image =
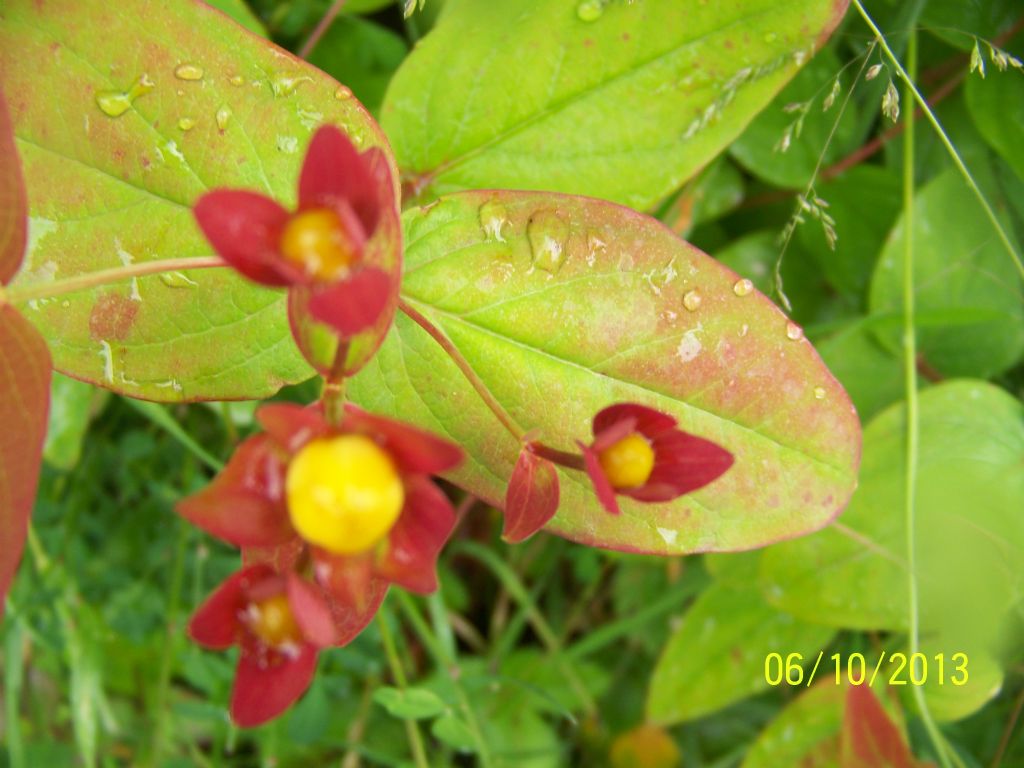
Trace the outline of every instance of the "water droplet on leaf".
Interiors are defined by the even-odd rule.
[[[566,246],[570,229],[569,222],[557,211],[545,209],[537,212],[531,217],[527,225],[527,234],[535,266],[552,274],[558,273],[567,257]]]
[[[501,203],[492,200],[485,203],[479,208],[479,222],[487,239],[506,243],[502,230],[509,222],[507,210]]]
[[[137,98],[150,92],[156,84],[144,73],[129,90],[125,92],[110,90],[99,91],[96,95],[96,102],[103,113],[111,117],[118,117],[128,111]]]
[[[753,284],[751,280],[745,278],[739,280],[734,284],[733,289],[736,296],[740,297],[744,297],[750,294],[753,289]]]
[[[169,288],[189,288],[197,286],[199,284],[189,278],[182,272],[174,271],[176,272],[166,272],[159,275],[161,282]]]
[[[181,64],[174,70],[174,74],[178,79],[188,81],[198,81],[203,79],[204,71],[201,67],[193,64]]]
[[[683,298],[683,306],[689,311],[694,312],[700,308],[702,301],[702,297],[697,289],[693,289],[686,293]]]
[[[216,111],[216,122],[220,131],[225,131],[232,115],[231,109],[226,104]]]
[[[591,22],[596,20],[602,16],[604,9],[604,0],[583,0],[577,7],[577,15],[580,20],[587,22]]]

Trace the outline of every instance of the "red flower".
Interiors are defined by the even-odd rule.
[[[236,644],[241,647],[230,707],[232,719],[242,727],[256,726],[279,715],[304,693],[313,678],[319,649],[349,641],[338,636],[329,607],[320,589],[293,573],[279,574],[266,564],[243,568],[223,582],[194,614],[188,632],[196,642],[214,649],[225,649]]]
[[[305,325],[307,316],[332,328],[343,340],[374,328],[373,349],[361,351],[361,358],[368,358],[384,335],[395,311],[401,266],[400,225],[392,173],[383,150],[375,147],[360,154],[347,136],[329,124],[318,129],[309,146],[298,183],[298,206],[292,213],[272,199],[252,191],[221,189],[204,194],[193,208],[199,226],[221,257],[249,279],[271,287],[289,287],[289,314],[297,341],[312,364],[322,372],[331,363],[310,349],[316,344]]]
[[[455,467],[462,459],[462,451],[455,445],[417,429],[346,405],[341,427],[331,427],[318,409],[271,403],[256,413],[266,432],[244,441],[221,474],[205,489],[178,503],[179,513],[203,529],[262,558],[276,561],[278,568],[310,565],[317,580],[329,593],[337,621],[348,628],[366,626],[391,582],[421,594],[436,589],[436,558],[456,523],[452,504],[429,477]]]
[[[594,485],[599,501],[612,515],[621,513],[615,495],[621,494],[642,502],[664,502],[700,488],[714,481],[732,466],[734,459],[732,454],[711,441],[687,433],[677,428],[675,418],[650,408],[635,404],[617,404],[600,411],[593,420],[594,439],[590,446],[580,443],[586,470]]]

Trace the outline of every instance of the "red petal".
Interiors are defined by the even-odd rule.
[[[593,431],[596,436],[612,427],[618,422],[632,419],[634,423],[633,430],[640,432],[650,439],[653,439],[663,432],[673,428],[677,422],[672,416],[651,408],[637,404],[623,403],[610,406],[597,413],[593,422]]]
[[[377,572],[391,581],[413,592],[422,593],[431,593],[437,588],[436,562],[438,556],[454,527],[456,519],[454,510],[448,498],[433,482],[422,476],[407,477],[405,507],[400,518],[390,533],[386,554],[377,567]]]
[[[259,408],[256,413],[256,418],[267,434],[282,447],[291,453],[295,452],[306,443],[328,432],[329,428],[319,409],[288,403],[270,403]]]
[[[239,618],[249,602],[248,591],[254,584],[274,575],[274,570],[265,565],[255,565],[239,570],[222,583],[204,602],[196,611],[191,620],[188,629],[190,637],[199,644],[216,649],[224,649],[236,643],[242,630]]]
[[[614,515],[619,515],[621,511],[615,497],[615,491],[605,474],[600,464],[597,453],[590,448],[578,442],[580,448],[582,452],[586,471],[593,483],[598,500],[607,511]]]
[[[300,208],[327,205],[333,207],[339,199],[346,201],[361,221],[367,238],[372,236],[380,217],[380,197],[378,189],[381,182],[376,173],[376,160],[372,168],[365,156],[361,155],[347,135],[334,126],[325,125],[318,130],[311,141],[303,164],[298,191]]]
[[[377,439],[393,458],[402,473],[434,475],[453,469],[463,461],[463,451],[454,443],[402,422],[367,413],[354,405],[346,404],[345,429],[368,434]]]
[[[230,709],[232,720],[241,727],[253,727],[279,716],[306,691],[312,681],[317,662],[317,649],[308,644],[304,644],[293,659],[278,653],[272,653],[269,659],[264,660],[258,655],[246,652],[241,655],[237,668]]]
[[[505,518],[502,538],[509,543],[518,543],[528,538],[543,527],[556,514],[559,504],[559,483],[557,471],[552,463],[524,448],[521,452],[511,477],[505,500]]]
[[[270,286],[284,286],[293,282],[292,274],[285,266],[278,249],[281,231],[289,216],[288,212],[276,202],[260,194],[238,190],[215,190],[203,195],[194,206],[194,214],[201,229],[219,255],[241,273],[253,281]]]
[[[27,203],[20,162],[14,141],[13,128],[2,90],[0,90],[0,284],[7,284],[19,269],[24,255],[27,233]]]
[[[317,647],[324,647],[336,644],[337,634],[330,608],[325,595],[320,587],[303,580],[294,573],[289,573],[287,579],[287,592],[290,607],[297,623],[307,641]]]
[[[4,598],[18,567],[35,498],[50,403],[51,361],[47,345],[36,329],[11,306],[0,306],[0,614],[2,614]]]
[[[351,276],[336,283],[314,290],[308,304],[310,314],[314,319],[331,327],[344,337],[350,337],[375,325],[392,301],[397,285],[386,271],[374,268],[365,268],[354,272]]]
[[[295,536],[282,500],[284,466],[266,435],[260,435],[247,440],[240,445],[226,467],[205,489],[180,501],[177,506],[178,512],[191,522],[216,537],[240,547],[265,547],[281,545]]]
[[[733,455],[715,443],[679,430],[674,429],[655,438],[652,444],[655,454],[655,464],[649,480],[643,486],[633,489],[622,489],[622,493],[640,501],[653,502],[670,500],[708,485],[727,471],[735,461]]]

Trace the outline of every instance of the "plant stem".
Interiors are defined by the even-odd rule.
[[[133,278],[190,269],[214,268],[228,266],[220,257],[192,257],[142,262],[80,275],[63,280],[44,282],[23,286],[8,286],[6,290],[6,302],[12,304],[21,304],[29,301],[54,297]],[[5,298],[0,294],[0,305]]]
[[[1022,277],[1024,277],[1024,262],[972,175],[928,104],[927,100],[921,95],[914,83],[914,78],[905,70],[888,44],[882,33],[859,0],[853,0],[853,4],[875,36],[878,43],[905,84],[906,100],[916,102],[921,108],[968,186],[978,200],[1001,242],[1013,261]]]
[[[306,60],[313,51],[342,9],[346,0],[335,0],[306,40],[299,50],[297,54],[299,58]]]
[[[915,129],[913,110],[904,110],[903,202],[903,325],[904,375],[906,404],[906,449],[905,524],[908,577],[909,644],[911,659],[915,658],[920,649],[919,596],[916,543],[916,495],[919,443],[914,277],[914,190]],[[943,740],[931,715],[921,687],[913,685],[913,695],[923,721],[944,768],[950,766]],[[917,67],[917,34],[911,30],[907,50],[909,73],[903,72],[905,98],[909,100]]]
[[[519,442],[523,441],[524,431],[519,427],[457,348],[438,327],[412,306],[403,298],[399,298],[399,309],[431,336],[448,355],[467,379],[487,406],[512,436]]]
[[[383,644],[390,668],[396,684],[399,689],[404,691],[408,684],[404,669],[397,653],[393,636],[382,613],[378,612],[377,621]],[[421,735],[415,721],[407,718],[404,722],[416,767],[421,768],[429,768]]]

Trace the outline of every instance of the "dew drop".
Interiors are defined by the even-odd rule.
[[[733,291],[736,296],[740,297],[744,297],[750,294],[753,289],[753,284],[751,280],[744,278],[737,281],[733,286]]]
[[[103,113],[111,117],[118,117],[128,111],[137,98],[150,92],[156,84],[144,73],[128,91],[103,90],[96,93],[96,102]]]
[[[271,78],[271,85],[274,95],[279,97],[291,95],[304,82],[313,82],[311,77],[304,75],[291,75],[278,73]]]
[[[684,306],[688,311],[693,312],[697,311],[701,305],[702,301],[702,297],[698,290],[694,289],[687,292],[683,297],[682,301]]]
[[[786,327],[786,335],[789,340],[797,341],[803,338],[803,331],[801,327],[791,321],[788,321]]]
[[[353,95],[351,89],[343,85],[339,86],[334,95],[336,100],[342,101],[350,99]]]
[[[235,75],[229,78],[229,82],[232,86],[239,87],[245,85],[245,79],[240,75]]]
[[[174,74],[178,79],[186,81],[198,81],[203,79],[204,75],[204,70],[199,66],[192,64],[181,64],[174,70]]]
[[[173,272],[166,272],[159,275],[161,282],[169,288],[192,288],[199,284],[189,278],[182,272],[175,271]]]
[[[579,19],[585,22],[592,22],[598,19],[603,15],[604,9],[604,0],[582,0],[577,7],[577,15]]]
[[[814,388],[813,392],[815,399],[821,400],[825,399],[826,394],[826,390],[824,388],[819,386]]]
[[[510,223],[506,208],[501,203],[492,200],[484,203],[479,210],[479,222],[487,239],[502,242],[507,242],[502,232],[503,228]]]
[[[535,213],[530,219],[527,225],[527,234],[535,266],[552,274],[558,273],[567,258],[566,247],[570,229],[569,223],[558,211],[543,209]]]
[[[179,129],[185,132],[192,130],[195,126],[197,122],[193,119],[188,117],[179,119],[177,125]]]
[[[225,131],[232,115],[231,108],[224,104],[216,113],[216,123],[220,131]]]

